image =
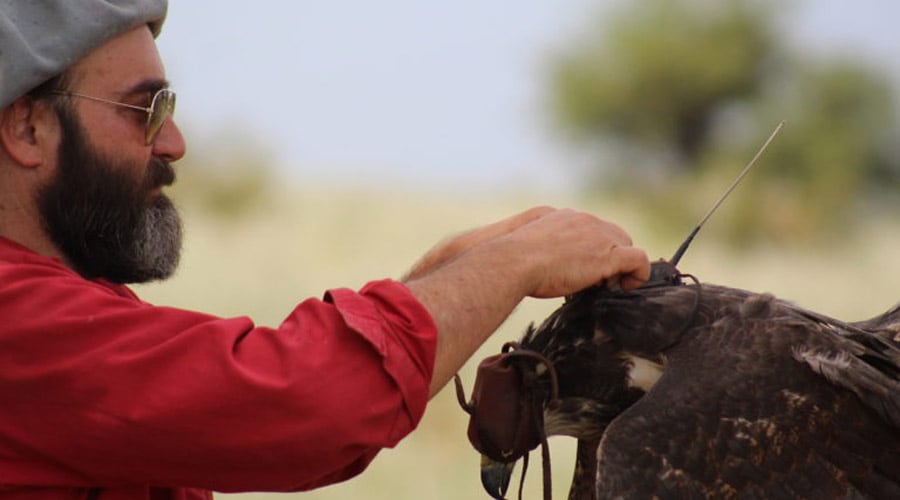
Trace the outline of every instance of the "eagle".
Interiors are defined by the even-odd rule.
[[[458,392],[462,406],[470,413],[469,439],[482,455],[482,482],[492,498],[504,498],[514,463],[543,443],[545,476],[545,497],[549,497],[546,436],[567,435],[578,439],[570,500],[618,498],[854,498],[900,499],[900,306],[863,322],[843,322],[767,294],[689,280],[679,273],[631,291],[596,286],[571,296],[537,327],[530,326],[523,338],[481,364],[471,401]]]

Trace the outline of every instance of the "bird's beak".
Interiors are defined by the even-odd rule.
[[[499,500],[504,499],[508,488],[515,462],[511,462],[507,463],[495,461],[482,454],[481,459],[481,478],[482,484],[488,494],[493,498]]]

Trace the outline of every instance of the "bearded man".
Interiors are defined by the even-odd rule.
[[[166,0],[0,0],[0,500],[84,498],[210,498],[210,491],[302,491],[346,479],[362,471],[382,448],[392,446],[416,427],[427,403],[525,296],[558,298],[607,279],[634,288],[650,274],[646,256],[619,227],[585,213],[541,206],[445,241],[421,259],[403,280],[379,279],[356,291],[338,288],[299,303],[277,328],[256,325],[248,318],[221,318],[200,312],[152,305],[141,301],[125,284],[164,279],[176,269],[181,243],[181,222],[163,189],[176,180],[172,164],[184,155],[185,142],[173,119],[175,100],[155,44],[166,13]]]

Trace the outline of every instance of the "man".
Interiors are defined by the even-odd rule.
[[[219,318],[197,312],[154,306],[140,301],[124,284],[167,278],[178,263],[181,221],[162,189],[174,181],[173,163],[184,155],[185,141],[172,119],[174,103],[154,41],[165,15],[166,0],[41,0],[0,0],[0,499],[209,497],[209,491],[302,490],[340,481],[361,472],[381,448],[394,445],[417,425],[428,402],[524,297],[559,297],[604,280],[637,287],[650,274],[647,258],[620,228],[584,213],[539,207],[446,241],[427,254],[402,281],[373,281],[359,291],[330,290],[323,300],[303,300],[276,329],[253,325],[248,318]]]

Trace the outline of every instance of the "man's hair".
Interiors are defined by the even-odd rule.
[[[62,117],[62,115],[72,116],[74,109],[71,104],[71,100],[62,98],[63,96],[52,93],[55,91],[64,91],[69,89],[73,79],[72,70],[70,69],[46,81],[29,91],[25,96],[33,100],[45,100],[49,102],[52,110],[56,113],[57,117]]]
[[[44,99],[56,97],[55,96],[52,91],[61,91],[68,90],[72,80],[72,70],[70,69],[42,83],[28,92],[26,96],[33,99]]]

